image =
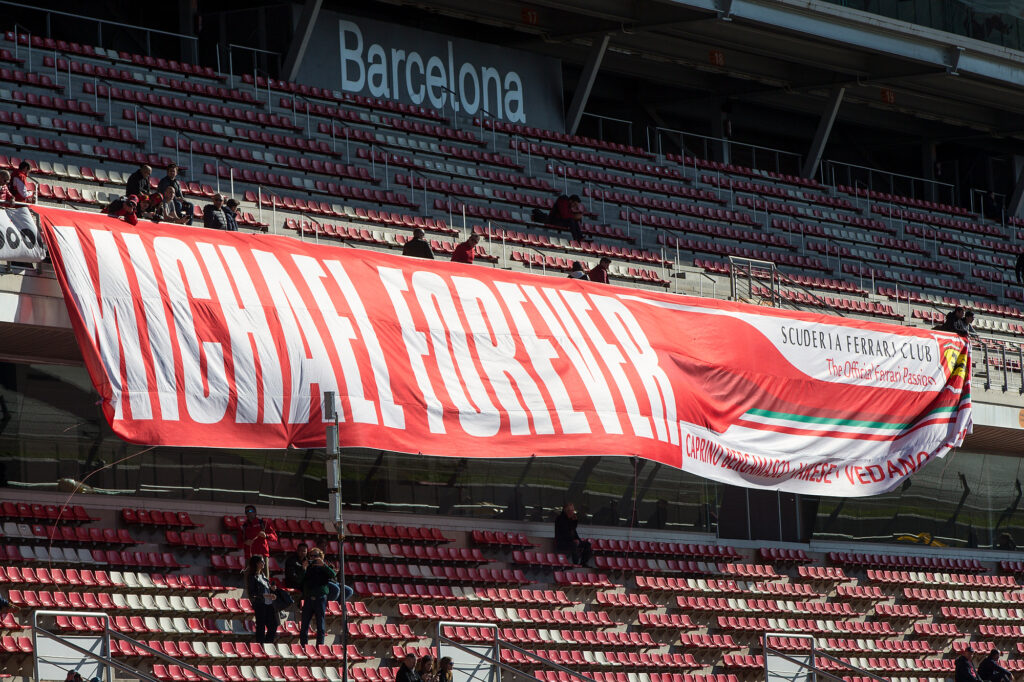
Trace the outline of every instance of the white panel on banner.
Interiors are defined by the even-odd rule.
[[[351,94],[387,99],[443,111],[450,118],[453,111],[465,116],[483,115],[507,122],[558,130],[564,130],[564,119],[560,62],[555,59],[521,51],[363,18],[322,11],[312,36],[307,56],[300,67],[299,81]]]
[[[0,261],[30,262],[34,263],[43,261],[46,257],[45,245],[40,237],[36,216],[28,207],[20,207],[0,210]]]
[[[284,237],[149,224],[132,227],[105,215],[37,208],[74,331],[113,432],[132,443],[197,447],[223,442],[239,448],[325,447],[323,392],[338,393],[339,446],[476,458],[591,455],[638,456],[730,484],[808,494],[861,497],[892,490],[929,462],[960,445],[971,429],[970,342],[952,333],[792,311],[317,244]]]

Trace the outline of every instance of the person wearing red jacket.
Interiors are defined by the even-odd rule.
[[[475,253],[475,249],[480,239],[479,235],[473,234],[465,241],[456,246],[451,258],[451,262],[472,264]]]
[[[102,209],[103,212],[112,217],[119,218],[132,225],[136,225],[138,221],[138,208],[139,200],[136,195],[129,195],[129,196],[118,198]]]
[[[256,509],[252,504],[245,507],[246,520],[242,525],[240,530],[242,546],[244,550],[246,560],[253,556],[261,556],[265,559],[264,570],[269,578],[269,558],[270,554],[269,543],[278,539],[275,531],[270,523],[257,517]]]
[[[597,265],[588,272],[588,277],[590,281],[607,284],[609,280],[608,277],[608,272],[611,262],[610,258],[606,257],[602,257]]]
[[[31,170],[31,164],[26,161],[22,161],[19,165],[18,170],[14,173],[9,185],[10,190],[14,197],[15,201],[25,203],[35,203],[36,199],[36,185],[29,177]]]
[[[10,173],[3,169],[0,173],[0,205],[7,206],[11,206],[14,202],[14,198],[8,185],[11,179]]]

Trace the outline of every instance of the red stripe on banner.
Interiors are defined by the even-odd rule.
[[[850,464],[889,456],[886,436],[838,434],[821,429],[789,429],[742,420],[749,409],[867,421],[917,421],[942,404],[964,400],[944,429],[914,432],[911,446],[930,456],[960,442],[970,428],[969,345],[959,337],[934,331],[643,290],[305,242],[293,238],[140,223],[135,228],[107,216],[36,207],[80,348],[114,433],[130,442],[176,446],[256,448],[324,447],[323,393],[338,394],[341,446],[465,457],[632,455],[686,469],[695,457],[757,460],[754,477],[723,466],[712,475],[726,482],[805,492],[819,491],[815,483],[788,474],[790,461]],[[723,435],[736,423],[761,432],[756,452],[747,452]],[[864,495],[895,485],[888,481],[861,487],[829,486],[822,494]],[[802,436],[797,452],[780,453],[772,433]],[[682,434],[699,432],[715,435],[708,441]]]

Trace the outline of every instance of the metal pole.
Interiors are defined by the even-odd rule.
[[[325,392],[324,397],[325,418],[329,422],[325,436],[328,457],[336,457],[333,461],[329,460],[328,470],[333,469],[333,476],[329,477],[329,484],[334,489],[330,492],[339,552],[339,583],[342,589],[341,600],[342,617],[341,634],[343,653],[342,682],[348,682],[348,618],[347,601],[344,594],[345,580],[345,550],[344,546],[345,536],[342,506],[343,504],[341,478],[341,453],[338,443],[339,420],[336,408],[334,392]]]
[[[230,167],[229,170],[230,190],[232,197],[235,193],[233,179],[233,167]],[[218,177],[219,175],[219,166],[218,168]]]

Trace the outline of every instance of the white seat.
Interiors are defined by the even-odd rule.
[[[158,633],[163,632],[158,618],[150,616],[145,616],[147,617],[143,617],[143,621],[147,628],[151,632]]]
[[[172,619],[172,620],[175,631],[181,634],[189,634],[193,632],[189,626],[185,618],[181,617],[176,617]]]
[[[130,593],[124,596],[128,606],[132,611],[141,612],[146,611],[147,607],[143,604],[139,595]]]
[[[157,604],[153,596],[154,595],[144,594],[139,597],[143,610],[148,611],[159,611],[162,609]]]
[[[98,168],[94,169],[94,175],[98,181],[102,183],[106,183],[110,182],[110,180],[106,170]]]
[[[114,605],[120,609],[131,609],[128,603],[125,595],[119,592],[112,592],[110,595],[111,600]]]
[[[66,168],[68,177],[79,180],[83,179],[80,169],[77,165],[72,164],[68,164]]]
[[[178,632],[172,617],[159,617],[158,620],[160,631],[164,633],[171,634]]]
[[[40,546],[38,547],[31,548],[32,553],[33,551],[34,556],[29,558],[45,563],[50,560],[50,556],[45,547]]]
[[[182,597],[177,595],[171,595],[169,598],[170,605],[172,610],[176,612],[188,612],[188,609],[185,604]]]
[[[138,583],[141,589],[149,590],[157,588],[156,586],[147,573],[141,572],[137,574]]]
[[[157,609],[162,612],[170,612],[174,611],[174,609],[165,595],[157,595],[154,599]]]

